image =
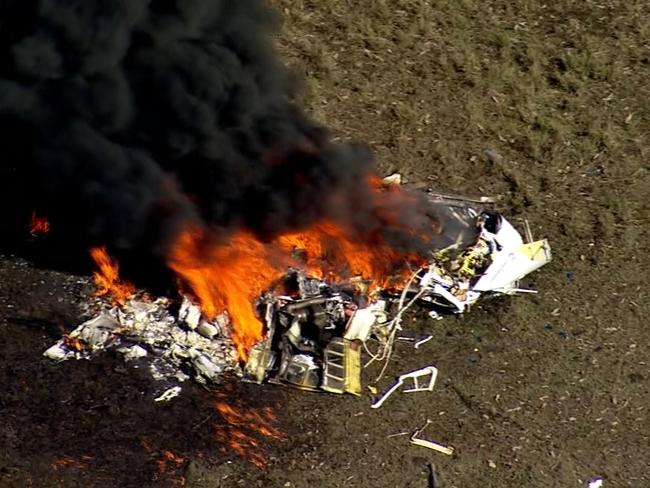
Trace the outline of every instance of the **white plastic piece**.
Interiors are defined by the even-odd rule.
[[[457,309],[459,313],[463,313],[465,309],[466,304],[457,299],[454,295],[441,285],[436,283],[433,289],[434,293],[441,296],[454,305]]]
[[[387,176],[382,179],[382,183],[387,186],[396,185],[400,185],[402,180],[401,174],[397,173],[390,174],[392,175]]]
[[[433,339],[433,335],[429,335],[429,336],[423,338],[415,342],[414,347],[416,349],[420,348],[419,347]]]
[[[503,250],[496,255],[492,263],[478,281],[472,288],[473,291],[500,291],[516,289],[518,280],[535,270],[546,264],[551,260],[550,247],[547,240],[537,242],[519,246],[513,249]],[[532,257],[528,252],[536,246],[538,250]]]
[[[418,436],[430,425],[432,421],[428,418],[426,424],[421,428],[414,432],[410,439],[411,444],[427,448],[441,453],[447,455],[451,456],[454,452],[454,448],[451,446],[445,446],[434,441],[423,439]]]
[[[62,339],[55,344],[46,350],[43,355],[48,358],[57,361],[64,361],[70,357],[74,356],[74,353],[65,349]]]
[[[444,317],[442,315],[437,312],[433,310],[432,310],[428,312],[428,315],[431,319],[436,320],[442,320]]]
[[[454,448],[450,446],[444,446],[436,442],[417,438],[411,438],[411,444],[420,446],[428,448],[447,455],[451,456],[454,452]]]
[[[201,321],[196,331],[203,336],[209,339],[216,337],[220,333],[219,328],[212,324],[206,321]]]
[[[429,366],[424,368],[399,376],[398,381],[377,399],[371,406],[371,408],[380,408],[387,399],[390,396],[409,380],[412,381],[409,388],[405,388],[404,393],[427,391],[432,391],[434,387],[438,372],[437,367]]]
[[[385,301],[381,300],[372,304],[365,308],[357,309],[351,319],[345,333],[344,338],[348,340],[360,340],[365,343],[370,333],[372,326],[382,318],[385,318],[384,309],[385,311]]]
[[[437,367],[429,366],[400,376],[400,380],[406,381],[407,380],[413,380],[412,387],[404,390],[405,393],[424,391],[432,391],[434,387],[438,372]],[[422,384],[419,380],[423,380]]]
[[[123,354],[125,360],[127,361],[144,357],[148,356],[148,351],[141,346],[136,344],[128,347],[121,347],[116,350]]]
[[[194,304],[188,299],[184,298],[179,311],[179,317],[189,328],[193,330],[197,328],[199,324],[201,317],[201,312],[200,307]]]
[[[179,386],[175,386],[168,389],[159,396],[153,400],[156,402],[167,402],[172,399],[178,396],[181,391],[182,388]]]
[[[594,477],[596,478],[593,478],[589,481],[588,488],[602,488],[603,486],[603,482],[602,478],[598,477]]]

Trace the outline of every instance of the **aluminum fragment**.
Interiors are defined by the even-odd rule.
[[[156,402],[167,402],[179,395],[182,389],[180,386],[175,386],[166,390],[160,395],[153,400]]]
[[[418,446],[427,448],[446,455],[450,456],[454,454],[454,448],[451,446],[446,446],[436,442],[419,437],[420,434],[433,422],[428,418],[424,426],[414,432],[410,439],[410,444]]]
[[[382,394],[371,406],[372,409],[380,408],[389,397],[396,391],[405,384],[410,386],[404,390],[404,393],[420,392],[425,391],[432,391],[434,387],[438,372],[437,367],[429,366],[424,368],[407,373],[399,376],[397,382]]]

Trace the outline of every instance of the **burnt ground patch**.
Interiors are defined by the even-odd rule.
[[[42,356],[43,351],[84,317],[91,287],[87,278],[33,267],[21,258],[2,257],[0,268],[3,277],[0,292],[2,346],[0,352],[2,394],[0,400],[2,450],[0,454],[0,486],[81,486],[86,487],[125,486],[179,486],[189,465],[197,458],[212,466],[241,459],[214,436],[215,430],[233,429],[213,407],[218,395],[191,382],[183,386],[183,394],[169,403],[161,404],[153,401],[168,385],[154,382],[144,365],[140,368],[128,365],[114,353],[99,354],[92,360],[68,361],[57,364]],[[226,391],[239,411],[254,411],[261,406],[273,405],[277,396],[273,391],[261,395],[263,390],[226,378],[218,393]]]

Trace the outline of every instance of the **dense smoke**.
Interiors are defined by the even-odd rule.
[[[372,167],[370,152],[362,146],[331,143],[326,131],[308,118],[295,103],[295,84],[290,71],[282,64],[273,44],[279,20],[261,0],[6,0],[0,3],[0,176],[3,207],[23,222],[34,208],[51,221],[53,232],[84,245],[105,244],[116,250],[127,250],[144,245],[161,253],[177,226],[190,220],[224,230],[245,227],[263,238],[290,228],[299,228],[326,216],[344,220],[363,236],[384,228],[386,214],[396,209],[378,209],[366,182]],[[418,208],[408,216],[399,216],[405,224],[422,226],[424,214]],[[404,236],[393,228],[386,236],[403,243]]]

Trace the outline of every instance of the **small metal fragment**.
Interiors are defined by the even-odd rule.
[[[414,347],[416,349],[420,348],[419,347],[434,338],[432,337],[434,336],[430,335],[428,336],[423,338],[415,342]]]
[[[197,329],[197,332],[206,338],[211,339],[219,335],[219,329],[212,324],[206,321],[201,321]]]
[[[224,371],[224,366],[220,364],[216,364],[210,356],[194,348],[190,348],[188,351],[189,359],[194,369],[197,374],[196,379],[199,383],[204,383],[207,381],[216,382]]]
[[[454,452],[454,448],[450,446],[445,446],[436,442],[420,438],[419,436],[426,428],[432,421],[428,418],[426,424],[421,428],[414,432],[410,439],[411,444],[423,447],[451,456]]]
[[[48,358],[57,361],[64,361],[70,357],[74,356],[74,352],[70,351],[65,348],[63,340],[61,340],[46,350],[43,355]]]
[[[396,383],[392,386],[380,397],[371,405],[371,408],[380,408],[390,395],[391,395],[401,386],[407,381],[412,381],[411,387],[404,390],[405,393],[424,391],[432,391],[437,377],[438,370],[434,366],[429,366],[424,368],[401,375]],[[425,384],[420,384],[421,379],[425,379]]]
[[[153,400],[156,402],[166,402],[178,396],[181,391],[181,387],[179,386],[175,386],[168,389],[159,396]]]
[[[409,432],[398,432],[400,433],[390,434],[385,437],[387,438],[392,438],[407,435],[409,435]]]
[[[199,324],[201,317],[201,312],[200,307],[192,303],[189,299],[185,297],[182,303],[178,313],[179,319],[185,323],[189,328],[193,330],[197,328]]]
[[[489,163],[495,164],[496,163],[497,164],[503,161],[503,156],[499,154],[496,150],[489,148],[485,149],[484,148],[483,154]]]
[[[435,465],[433,463],[429,463],[428,465],[429,471],[428,484],[428,488],[438,488],[439,486],[438,480],[437,478]]]
[[[402,181],[402,177],[400,173],[394,173],[388,176],[387,176],[382,179],[382,184],[385,186],[394,186],[392,185],[398,186],[400,185]]]
[[[136,344],[128,347],[125,346],[117,348],[116,350],[123,355],[124,359],[127,361],[144,357],[148,355],[148,351],[144,348]]]
[[[431,319],[436,320],[442,320],[443,318],[443,316],[437,312],[433,310],[428,312],[428,315]]]

